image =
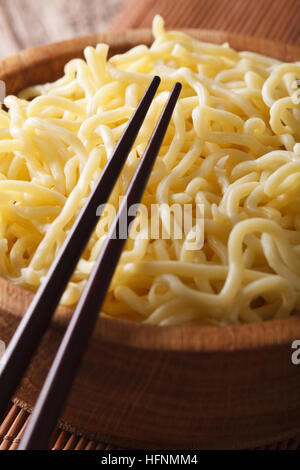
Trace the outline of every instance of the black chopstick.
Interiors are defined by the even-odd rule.
[[[130,151],[160,83],[160,78],[155,76],[148,88],[129,122],[114,151],[104,168],[92,192],[69,233],[58,255],[54,261],[44,281],[35,296],[9,344],[4,356],[4,364],[0,369],[0,419],[3,417],[9,401],[20,381],[39,343],[49,324],[69,280],[94,229],[100,217],[97,208],[107,202],[112,190]]]
[[[102,249],[79,302],[71,319],[39,397],[28,425],[22,438],[19,448],[21,450],[39,450],[46,449],[52,431],[62,410],[82,357],[86,349],[94,328],[113,275],[126,240],[126,238],[114,237],[119,233],[120,221],[127,220],[127,229],[134,217],[126,212],[132,205],[140,202],[171,117],[181,89],[181,84],[176,83],[160,117],[143,156],[129,186],[116,216],[110,228]]]

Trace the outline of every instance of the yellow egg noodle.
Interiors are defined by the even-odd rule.
[[[154,41],[151,47],[140,45],[123,54],[107,59],[108,47],[102,44],[84,49],[85,60],[75,59],[66,64],[64,76],[56,82],[27,88],[17,97],[8,95],[0,115],[0,275],[19,285],[35,290],[42,280],[137,105],[153,75],[160,75],[162,83],[110,200],[115,207],[126,189],[174,82],[181,81],[183,88],[165,139],[143,199],[143,204],[202,204],[204,208],[204,245],[200,250],[186,250],[186,240],[160,239],[138,236],[128,240],[111,285],[103,310],[109,316],[162,325],[188,324],[193,325],[219,325],[253,322],[285,317],[299,310],[300,301],[300,108],[294,98],[296,78],[300,78],[300,62],[285,63],[255,53],[234,51],[228,44],[218,45],[200,42],[181,32],[165,31],[163,19],[157,15],[153,22]],[[102,217],[63,297],[63,303],[72,307],[78,300],[98,254],[110,221],[108,217]]]

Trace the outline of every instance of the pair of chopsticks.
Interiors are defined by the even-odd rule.
[[[49,439],[63,408],[81,360],[93,331],[113,275],[126,240],[113,236],[119,233],[120,220],[127,220],[127,229],[134,218],[126,213],[130,205],[140,203],[145,188],[168,126],[181,89],[181,84],[176,82],[136,171],[128,187],[126,194],[112,223],[99,256],[67,328],[19,446],[21,450],[40,450],[47,449]],[[4,412],[45,332],[70,278],[91,235],[101,215],[97,214],[97,208],[107,202],[143,122],[160,83],[160,78],[155,75],[113,152],[86,203],[69,233],[60,251],[25,315],[21,321],[4,355],[4,364],[0,370],[0,418]]]

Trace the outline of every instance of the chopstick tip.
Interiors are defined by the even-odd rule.
[[[180,94],[182,88],[182,84],[180,82],[176,82],[173,87],[171,93],[172,98],[176,100],[177,100]]]
[[[161,78],[157,75],[155,75],[152,80],[152,83],[158,86],[160,84],[161,80]]]
[[[178,92],[179,94],[182,88],[182,83],[178,82],[176,82],[174,86],[174,89],[178,90]]]

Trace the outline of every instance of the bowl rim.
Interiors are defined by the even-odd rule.
[[[292,316],[288,318],[257,323],[222,326],[165,326],[151,325],[118,319],[101,315],[94,332],[93,341],[98,341],[121,344],[126,347],[151,350],[162,350],[176,352],[226,353],[284,346],[290,347],[294,339],[300,338],[300,316]],[[151,29],[141,29],[118,32],[109,32],[90,35],[39,46],[24,50],[10,57],[3,59],[0,63],[0,80],[12,80],[16,73],[21,70],[27,70],[49,61],[49,57],[60,58],[69,55],[77,58],[87,45],[94,45],[100,42],[107,42],[112,49],[123,47],[129,48],[140,43],[149,44],[152,39]],[[276,50],[276,58],[284,57],[287,62],[291,57],[300,56],[300,47],[292,44],[284,44],[276,41],[221,31],[190,29],[183,30],[201,40],[217,43],[229,42],[236,49],[250,50],[261,53],[270,49]],[[31,291],[22,288],[0,277],[0,313],[11,315],[20,319],[24,314],[34,295]],[[52,327],[61,331],[64,330],[72,314],[72,309],[59,306],[52,321]]]

